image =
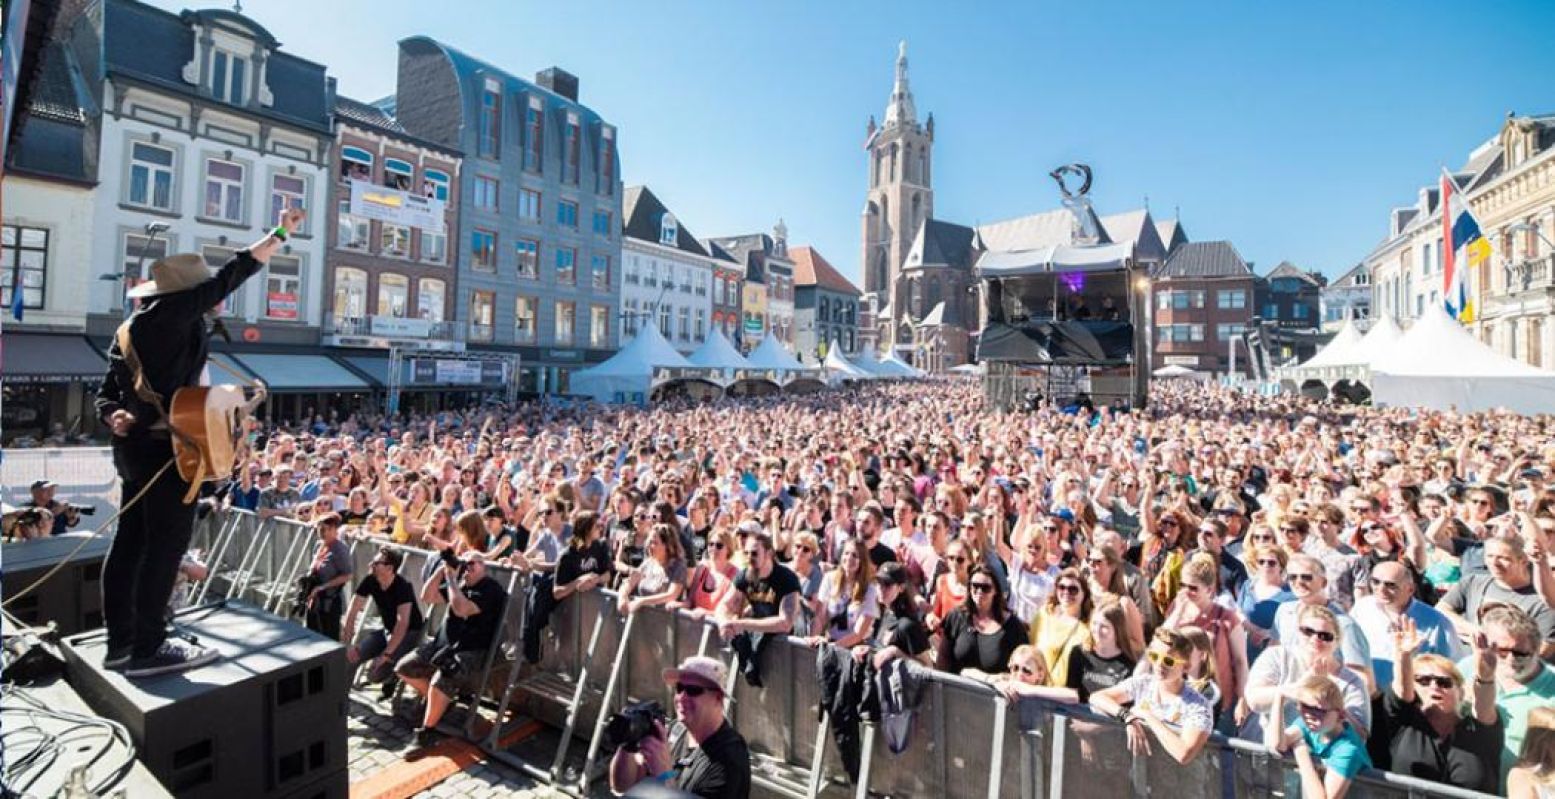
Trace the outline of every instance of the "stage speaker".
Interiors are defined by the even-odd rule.
[[[335,797],[334,784],[345,785],[347,761],[346,722],[347,663],[342,645],[251,605],[236,600],[188,609],[173,617],[176,628],[222,654],[220,660],[186,672],[134,680],[100,668],[105,652],[105,632],[99,631],[66,638],[67,675],[76,691],[99,713],[126,725],[146,766],[174,795],[190,799],[248,797]]]
[[[103,626],[101,590],[102,566],[112,539],[79,532],[28,541],[8,543],[0,547],[0,592],[8,601],[39,581],[57,565],[66,563],[40,584],[6,606],[24,624],[41,626],[55,621],[61,634],[67,635],[99,628]]]

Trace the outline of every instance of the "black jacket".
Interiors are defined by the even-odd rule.
[[[209,279],[188,290],[147,299],[130,318],[130,338],[151,388],[162,396],[164,406],[170,405],[175,390],[197,384],[209,353],[209,326],[205,315],[264,266],[246,250],[240,250]],[[122,354],[116,337],[110,349],[107,375],[100,386],[95,404],[98,418],[105,423],[116,410],[123,409],[135,415],[136,421],[129,434],[133,437],[145,435],[149,427],[160,419],[160,412],[135,393],[133,375]]]

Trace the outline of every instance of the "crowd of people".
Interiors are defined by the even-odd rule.
[[[1206,384],[1157,384],[1148,410],[990,410],[972,381],[926,381],[789,397],[631,408],[527,406],[398,418],[355,415],[336,424],[263,432],[219,503],[317,525],[321,537],[306,605],[311,625],[350,644],[350,657],[429,696],[423,727],[431,728],[464,677],[459,654],[489,647],[497,631],[490,615],[508,599],[483,568],[496,563],[544,577],[549,603],[601,588],[616,589],[622,614],[657,605],[711,619],[736,654],[741,679],[760,686],[763,647],[778,635],[797,635],[875,671],[902,661],[989,681],[1007,696],[1086,705],[1123,722],[1134,754],[1161,750],[1184,764],[1198,756],[1212,732],[1259,741],[1295,757],[1306,796],[1339,797],[1366,766],[1489,793],[1548,798],[1555,782],[1555,418],[1334,406],[1293,397],[1257,397]],[[342,534],[447,553],[419,596],[397,582],[398,552],[384,547],[368,575],[351,575]],[[450,622],[433,642],[420,641],[424,607],[447,602]],[[353,638],[358,614],[370,598],[384,623]]]

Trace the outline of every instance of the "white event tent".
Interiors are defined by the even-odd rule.
[[[827,371],[828,376],[842,380],[855,380],[870,379],[875,376],[873,372],[867,371],[852,363],[843,355],[839,346],[833,341],[821,366]]]
[[[1416,406],[1444,410],[1454,407],[1463,413],[1504,407],[1520,413],[1555,413],[1555,374],[1502,355],[1480,342],[1439,307],[1431,303],[1424,314],[1392,345],[1390,353],[1371,364],[1371,386],[1373,401],[1379,405]]]
[[[1288,376],[1298,381],[1313,380],[1336,380],[1351,376],[1349,367],[1360,365],[1361,361],[1357,360],[1357,348],[1363,337],[1351,319],[1347,317],[1338,333],[1320,350],[1313,357],[1289,370]]]
[[[762,341],[747,357],[750,367],[756,369],[774,369],[784,371],[804,371],[805,367],[774,337],[769,335],[764,337]]]
[[[687,367],[691,365],[660,333],[656,325],[645,322],[631,341],[608,360],[571,376],[570,390],[573,394],[589,396],[600,402],[641,402],[646,400],[651,387],[653,369],[657,367]]]
[[[687,361],[694,366],[722,369],[749,369],[750,364],[729,341],[719,326],[714,326],[704,342],[697,350],[687,357]]]
[[[886,355],[880,358],[879,363],[897,377],[914,378],[922,377],[923,373],[903,360],[893,351],[888,351]],[[983,371],[979,368],[976,372],[980,374]]]

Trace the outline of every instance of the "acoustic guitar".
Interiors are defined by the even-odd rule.
[[[245,398],[243,387],[229,384],[180,388],[174,393],[168,417],[173,433],[172,439],[176,466],[181,477],[191,484],[184,500],[187,505],[197,496],[201,483],[229,477],[244,446],[243,437],[247,419],[267,395],[264,383],[256,383],[253,399]]]

